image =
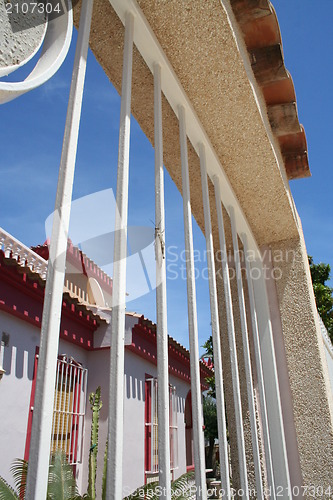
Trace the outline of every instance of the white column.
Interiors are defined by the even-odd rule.
[[[195,277],[193,243],[192,222],[192,216],[190,198],[190,193],[186,128],[185,115],[185,111],[183,107],[179,107],[178,111],[180,132],[181,163],[182,173],[183,206],[184,218],[184,227],[186,260],[188,315],[190,353],[191,388],[192,404],[193,437],[196,490],[196,499],[206,499],[206,487],[205,466],[202,403],[200,376],[199,354],[198,339],[197,313],[196,298]]]
[[[155,163],[155,245],[156,267],[156,307],[157,329],[157,368],[158,390],[158,450],[159,472],[159,484],[162,494],[161,498],[171,499],[170,450],[169,403],[168,349],[167,315],[166,276],[165,245],[165,222],[164,189],[163,153],[162,120],[161,81],[161,66],[155,63],[154,68],[154,123]]]
[[[123,406],[124,384],[124,347],[125,325],[126,293],[126,267],[127,245],[128,195],[129,167],[130,127],[133,42],[134,24],[134,16],[127,11],[125,21],[125,37],[123,63],[122,86],[119,139],[117,187],[116,200],[115,232],[114,251],[111,336],[110,369],[109,404],[108,437],[108,457],[106,498],[114,500],[122,499],[123,432]]]
[[[279,384],[276,363],[275,352],[268,300],[265,280],[265,276],[261,258],[261,256],[254,260],[252,267],[252,272],[256,271],[256,279],[253,279],[254,296],[256,307],[258,328],[259,334],[264,382],[265,395],[267,407],[267,415],[270,434],[270,439],[273,469],[276,494],[283,492],[283,499],[292,499],[290,479],[283,420],[281,404]]]
[[[252,377],[252,372],[250,354],[246,313],[242,276],[241,265],[239,253],[238,237],[234,213],[234,209],[231,207],[229,212],[230,216],[232,235],[237,285],[240,316],[241,323],[242,341],[244,360],[248,404],[251,432],[254,465],[256,484],[256,493],[258,498],[264,498],[262,482],[262,474],[261,469],[256,417],[256,413],[254,401],[254,393]]]
[[[228,263],[222,209],[220,187],[218,178],[214,177],[213,182],[214,182],[216,206],[217,212],[220,247],[222,260],[222,270],[225,298],[227,321],[227,326],[230,354],[232,382],[237,442],[239,468],[240,484],[245,494],[244,498],[248,498],[248,490],[247,471],[245,451],[242,411],[240,391],[237,354],[236,347],[232,300],[231,290],[229,278],[229,268]]]
[[[38,500],[46,498],[51,438],[55,386],[60,325],[65,269],[68,233],[76,156],[87,56],[93,4],[93,0],[84,0],[82,6],[79,30],[72,77],[59,173],[47,273],[41,331],[41,337],[38,366],[29,458],[29,467],[25,499],[30,500],[34,499]]]
[[[225,409],[223,379],[223,373],[221,349],[219,320],[215,268],[210,206],[209,197],[207,173],[205,148],[203,144],[200,144],[199,149],[203,202],[205,226],[205,232],[207,255],[207,262],[209,282],[210,303],[213,345],[216,394],[217,405],[218,427],[220,462],[221,485],[226,492],[225,498],[231,498],[230,485],[227,435]]]
[[[241,237],[243,244],[245,258],[249,300],[250,304],[251,317],[253,340],[257,375],[260,406],[260,411],[262,424],[266,467],[268,486],[271,492],[271,499],[276,500],[275,491],[274,476],[272,464],[272,460],[271,447],[267,415],[266,400],[264,388],[264,384],[259,336],[257,320],[256,306],[255,302],[251,266],[249,259],[249,251],[247,239],[247,236],[243,233]]]

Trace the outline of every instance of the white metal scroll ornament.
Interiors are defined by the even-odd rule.
[[[31,90],[35,89],[47,81],[55,74],[62,64],[69,50],[72,35],[73,25],[72,7],[71,0],[47,0],[43,2],[36,0],[19,1],[15,0],[6,0],[2,5],[0,14],[2,37],[0,52],[0,77],[7,75],[26,64],[39,50],[42,45],[39,59],[30,74],[22,81],[14,82],[0,81],[0,104],[8,102]]]

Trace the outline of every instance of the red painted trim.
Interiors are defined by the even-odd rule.
[[[35,355],[33,375],[31,390],[28,419],[27,428],[25,448],[24,456],[24,460],[28,461],[29,459],[30,444],[33,413],[34,400],[35,396],[36,382],[37,374],[38,360],[39,346],[36,347]]]
[[[15,293],[15,298],[20,302],[16,305],[26,304],[28,297],[36,302],[40,302],[39,306],[43,303],[44,295],[45,282],[33,275],[20,272],[22,269],[16,262],[11,264],[5,259],[2,251],[0,251],[0,283],[3,281],[20,291],[24,296],[24,302],[21,297],[18,297]],[[93,330],[96,329],[98,318],[93,316],[91,312],[86,310],[85,306],[67,299],[65,291],[63,299],[63,312],[75,320],[81,325],[87,326]],[[5,296],[8,295],[8,287],[0,286],[1,295]],[[30,300],[31,306],[32,304],[32,300]]]
[[[129,350],[139,356],[157,366],[157,355],[156,332],[141,323],[141,317],[139,323],[135,325],[132,330],[132,345],[125,347]],[[175,345],[175,341],[169,338],[169,373],[189,383],[190,383],[190,365],[189,352],[179,344]],[[208,384],[205,382],[205,378],[213,374],[212,370],[200,364],[201,384],[202,390],[205,390],[209,388]]]
[[[83,372],[76,367],[76,371],[74,379],[75,380],[74,389],[74,395],[73,408],[75,413],[79,412],[80,405],[81,389]],[[73,419],[72,426],[72,433],[73,437],[72,440],[70,452],[72,456],[74,453],[74,461],[76,462],[77,458],[78,440],[79,420],[79,416],[75,415]],[[73,447],[75,443],[75,448]]]
[[[31,324],[40,328],[41,324],[39,318],[38,316],[34,319],[21,312],[17,311],[16,306],[14,306],[10,307],[5,304],[2,302],[0,302],[0,310],[1,310],[9,314],[19,318],[21,320]]]
[[[193,428],[192,409],[192,403],[191,390],[189,390],[185,400],[185,408],[184,412],[185,422],[185,428],[187,429],[191,429]],[[189,413],[186,412],[187,408]]]
[[[112,279],[90,259],[77,247],[69,240],[67,246],[67,251],[66,260],[74,266],[78,271],[82,271],[82,274],[88,277],[92,277],[96,279],[100,285],[107,293],[112,294]],[[49,256],[49,249],[47,243],[45,243],[36,247],[32,247],[32,250],[46,260],[48,260]]]
[[[44,297],[44,281],[42,284],[35,280],[29,274],[20,272],[21,268],[14,262],[9,263],[4,257],[4,253],[0,251],[0,309],[14,316],[39,328],[41,327],[41,323]],[[93,350],[93,335],[100,323],[91,313],[86,310],[84,306],[67,301],[65,293],[63,303],[60,330],[60,337],[87,350]]]
[[[175,447],[173,440],[174,440],[174,436],[171,427],[174,425],[173,420],[173,394],[172,389],[169,385],[169,436],[170,456],[170,465],[173,466],[174,464],[174,445]],[[172,481],[173,479],[173,470],[172,472]],[[178,422],[176,422],[175,427],[177,423]],[[178,429],[178,424],[177,427]]]
[[[22,272],[22,268],[14,261],[7,260],[0,250],[0,309],[40,328],[44,295],[44,289],[45,283],[36,276],[30,272]],[[60,337],[87,350],[94,350],[93,341],[93,335],[100,323],[96,317],[86,310],[85,306],[75,303],[67,297],[65,292],[63,301],[60,331]],[[156,325],[142,317],[132,330],[132,345],[126,348],[157,366]],[[190,379],[190,367],[189,352],[169,336],[169,373],[189,383]],[[202,390],[209,388],[204,379],[214,373],[205,365],[200,363]],[[72,250],[78,259],[81,258],[80,250],[74,247]],[[83,255],[85,265],[89,264],[89,268],[92,268],[92,262]],[[47,247],[39,247],[39,250],[48,251]]]
[[[194,471],[194,465],[190,465],[192,466],[187,466],[186,468],[186,472]]]
[[[189,390],[185,400],[184,419],[185,417],[185,432],[186,454],[186,462],[188,462],[188,458],[189,450],[191,453],[191,465],[187,465],[187,471],[194,469],[193,459],[194,461],[193,450],[193,429],[192,406],[192,401],[191,390]],[[190,437],[189,434],[187,434],[190,433]]]

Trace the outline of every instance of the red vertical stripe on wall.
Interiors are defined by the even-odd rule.
[[[30,400],[29,408],[28,421],[27,427],[26,440],[24,456],[24,460],[28,461],[29,457],[30,444],[33,413],[34,399],[35,395],[36,381],[37,373],[38,359],[39,347],[36,347],[34,365],[32,384]]]
[[[151,383],[147,380],[152,378],[150,375],[146,374],[145,379],[146,377],[145,386],[145,461],[144,459],[145,468],[144,475],[146,484],[146,475],[145,471],[150,470],[151,464],[151,426],[147,426],[146,424],[151,422]]]
[[[72,435],[73,435],[71,447],[71,454],[74,455],[74,461],[76,462],[77,458],[78,440],[78,433],[80,417],[77,415],[80,410],[80,402],[82,382],[83,373],[82,370],[79,370],[76,368],[75,384],[74,389],[74,395],[73,393],[74,400],[73,409],[76,414],[74,416],[72,428]]]

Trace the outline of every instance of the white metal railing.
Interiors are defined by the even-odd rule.
[[[150,378],[145,381],[147,387],[147,391],[146,398],[149,397],[150,403],[148,420],[145,424],[146,429],[150,431],[149,441],[150,439],[150,459],[148,467],[145,471],[147,478],[157,475],[161,467],[159,457],[159,433],[160,435],[162,425],[159,419],[158,411],[159,391],[157,378]],[[168,385],[168,405],[166,411],[169,415],[168,440],[170,444],[170,461],[168,465],[169,471],[172,472],[178,468],[178,432],[176,391],[175,387]]]
[[[4,254],[6,258],[11,258],[15,259],[20,266],[29,268],[31,272],[36,273],[43,279],[45,280],[46,278],[48,262],[44,259],[4,230],[5,229],[0,228],[0,249],[3,250]]]
[[[195,279],[194,258],[192,224],[192,218],[188,161],[186,125],[185,109],[181,106],[178,110],[181,156],[182,184],[184,223],[184,227],[186,259],[187,288],[188,306],[188,323],[190,344],[191,382],[192,408],[193,434],[194,461],[197,493],[197,498],[206,498],[206,493],[205,470],[204,447],[204,438],[202,430],[203,421],[202,420],[200,379],[198,337],[196,294]],[[217,393],[221,393],[223,389],[216,381],[217,387]],[[218,403],[222,399],[218,397]],[[224,409],[222,404],[220,410]]]
[[[52,434],[51,451],[55,451],[59,449],[63,450],[67,457],[70,464],[75,465],[82,462],[84,421],[86,406],[87,380],[87,369],[65,355],[61,355],[57,362],[57,367],[55,389],[56,393],[55,397],[53,415]]]
[[[161,67],[161,89],[180,122],[182,112],[186,118],[186,135],[200,157],[200,147],[205,147],[208,174],[211,179],[217,177],[220,191],[217,203],[223,203],[229,216],[233,212],[234,228],[241,240],[246,236],[248,247],[254,256],[259,270],[262,269],[261,254],[250,227],[219,160],[202,126],[173,69],[165,55],[154,33],[137,3],[130,0],[109,0],[121,20],[125,25],[125,18],[131,12],[135,19],[134,42],[150,70],[154,75],[154,68],[158,63]],[[254,286],[255,299],[258,305],[257,312],[258,323],[262,336],[258,348],[262,349],[265,342],[265,348],[261,354],[261,358],[266,376],[266,384],[264,389],[268,396],[269,404],[267,412],[268,418],[274,426],[274,445],[271,449],[274,468],[279,480],[278,484],[286,491],[290,491],[290,484],[281,406],[269,309],[265,282],[262,277]],[[231,352],[232,377],[234,389],[234,401],[238,424],[242,426],[240,398],[234,335],[232,329],[228,328],[229,341],[232,347]],[[247,477],[244,450],[244,438],[242,429],[238,429],[239,468],[242,486],[247,487]],[[191,313],[193,306],[192,302],[195,298],[194,293],[193,278],[189,278],[188,283],[193,290],[188,296],[189,323],[193,317],[195,329],[195,314]],[[194,433],[194,438],[197,442],[198,450],[200,445],[200,431]],[[216,368],[216,377],[222,376],[222,366]],[[191,214],[190,203],[188,199],[187,208]],[[183,152],[182,168],[183,170],[185,154]],[[197,484],[200,488],[200,480],[197,476]],[[274,485],[272,481],[269,486],[272,490]],[[197,411],[193,402],[193,412]],[[185,226],[185,238],[188,231]],[[229,320],[228,327],[232,326]],[[202,476],[202,471],[198,473]]]
[[[108,446],[107,498],[118,500],[122,497],[124,347],[126,284],[127,226],[133,41],[154,76],[155,114],[156,268],[159,281],[156,293],[158,345],[158,445],[159,479],[164,498],[170,499],[169,387],[168,378],[164,236],[163,159],[161,93],[165,96],[179,120],[183,190],[185,242],[188,259],[186,263],[190,349],[191,353],[191,381],[197,498],[206,499],[201,399],[198,353],[198,337],[189,180],[187,152],[187,139],[191,142],[200,159],[208,263],[218,417],[220,455],[223,459],[221,471],[227,498],[231,498],[224,403],[224,394],[218,306],[208,191],[208,176],[214,183],[225,297],[238,453],[239,476],[245,499],[249,498],[242,413],[232,300],[223,221],[222,204],[230,217],[237,270],[239,301],[250,409],[254,457],[258,494],[262,494],[261,474],[253,402],[252,371],[248,349],[248,337],[240,264],[236,257],[239,237],[245,248],[254,255],[254,262],[262,272],[260,251],[241,207],[210,141],[174,71],[137,3],[132,0],[109,0],[125,27],[125,35],[119,140],[116,223],[115,227],[112,312],[112,343],[110,357],[110,381]],[[26,498],[42,499],[46,497],[48,463],[51,440],[54,390],[57,374],[57,356],[70,210],[92,9],[93,0],[83,0],[61,160],[47,274],[41,334],[40,357],[37,378],[35,402],[36,409],[32,425],[31,446]],[[266,288],[263,276],[254,283],[248,272],[250,307],[259,387],[260,407],[264,416],[263,421],[266,465],[269,487],[274,490],[274,480],[285,493],[284,498],[289,498],[290,484],[275,358]],[[6,255],[28,264],[35,271],[43,260],[38,255],[35,261],[30,250],[16,245],[14,239],[3,238],[2,243]],[[271,433],[268,425],[275,425]]]
[[[134,17],[130,11],[126,15],[122,84],[119,137],[117,189],[116,196],[117,207],[115,221],[113,281],[111,337],[110,368],[109,405],[108,434],[108,462],[106,494],[107,498],[122,498],[123,425],[124,364],[124,344],[126,293],[126,272],[127,238],[128,194],[129,168],[129,154],[132,68],[133,46]]]
[[[233,208],[230,211],[230,217],[234,255],[237,283],[239,310],[240,314],[242,338],[242,343],[244,359],[248,405],[251,429],[254,466],[256,479],[256,486],[257,496],[260,498],[264,498],[261,469],[259,445],[258,438],[256,421],[255,398],[252,379],[252,371],[249,346],[247,322],[245,300],[243,286],[241,263],[239,254],[238,235],[236,229],[234,214]]]
[[[207,253],[207,264],[209,271],[209,284],[213,347],[215,374],[215,380],[217,407],[218,433],[220,457],[220,468],[221,480],[226,491],[226,498],[231,498],[230,485],[229,470],[228,447],[225,408],[224,389],[221,345],[218,306],[216,278],[213,241],[208,185],[205,148],[201,144],[200,153],[200,164],[205,224],[205,229]]]
[[[164,472],[160,477],[160,485],[162,490],[166,492],[166,496],[170,497],[170,482],[171,478],[170,469],[170,460],[171,456],[169,431],[170,423],[170,415],[168,411],[169,399],[168,380],[169,376],[168,371],[168,347],[167,314],[166,272],[165,249],[165,222],[164,189],[163,150],[162,113],[161,68],[159,64],[155,64],[154,69],[154,132],[155,154],[155,247],[156,269],[156,307],[157,329],[156,333],[158,366],[158,420],[160,424],[158,436],[158,461],[160,465],[160,470]]]
[[[261,419],[263,431],[263,435],[265,454],[265,460],[268,483],[271,488],[271,496],[272,500],[275,500],[275,483],[273,470],[271,446],[268,421],[266,401],[264,382],[259,335],[256,304],[252,280],[248,280],[248,292],[251,315],[252,335],[254,351],[256,372],[257,372],[258,387],[260,406]],[[251,276],[251,266],[249,259],[245,259],[246,272],[247,276]],[[243,235],[243,246],[245,255],[248,255],[248,248],[246,235]]]

